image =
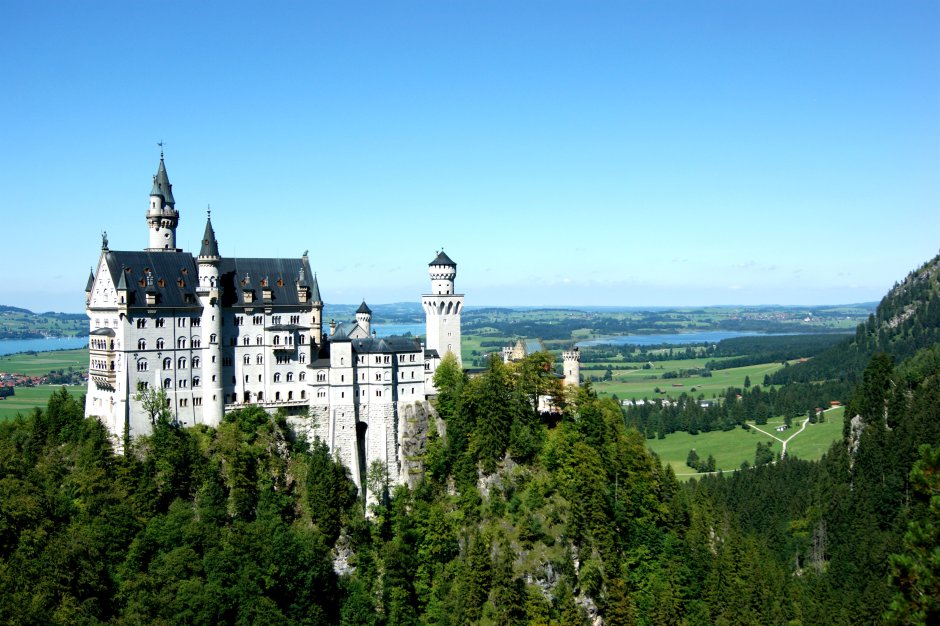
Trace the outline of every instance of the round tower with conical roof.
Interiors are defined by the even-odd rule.
[[[211,215],[207,215],[207,221],[200,251],[197,259],[199,283],[196,292],[202,306],[202,313],[200,324],[202,332],[201,341],[202,350],[201,365],[202,372],[201,385],[203,389],[202,398],[202,422],[211,426],[216,426],[221,422],[224,411],[224,397],[222,387],[221,325],[222,321],[220,276],[221,258],[219,252],[218,245],[211,222]]]
[[[175,200],[172,193],[172,186],[169,182],[162,150],[157,173],[153,176],[153,185],[150,196],[150,204],[146,215],[149,231],[149,240],[148,251],[178,251],[176,244],[176,230],[179,219],[179,215],[175,208]]]
[[[364,300],[356,312],[356,323],[364,330],[367,335],[371,333],[371,320],[372,312]]]
[[[426,316],[426,349],[437,352],[441,358],[448,352],[454,353],[458,363],[462,363],[461,352],[461,316],[464,298],[463,294],[455,294],[454,283],[458,265],[441,250],[434,260],[429,263],[429,275],[431,279],[431,293],[422,296],[422,303]]]

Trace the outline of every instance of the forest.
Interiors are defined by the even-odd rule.
[[[895,288],[850,344],[832,347],[864,365],[842,378],[832,369],[831,383],[852,385],[843,436],[818,463],[793,458],[683,483],[645,447],[645,434],[613,399],[598,398],[589,385],[563,390],[545,352],[508,365],[492,358],[483,372],[470,378],[450,357],[437,369],[437,414],[423,458],[424,476],[413,488],[389,484],[381,463],[369,467],[365,493],[359,491],[322,442],[296,436],[284,417],[252,408],[229,413],[218,427],[181,428],[158,411],[152,436],[135,439],[126,455],[116,455],[104,428],[64,391],[53,396],[46,407],[0,424],[0,622],[12,624],[337,624],[350,625],[546,624],[928,624],[940,621],[940,345],[933,338],[939,260],[932,261]],[[728,405],[778,406],[787,392],[810,394],[824,383],[798,371],[815,360],[789,368],[791,381],[772,392],[753,389]],[[537,413],[534,398],[552,395],[557,412]]]

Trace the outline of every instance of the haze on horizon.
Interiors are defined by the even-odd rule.
[[[457,288],[472,306],[591,306],[820,305],[878,301],[894,283],[937,253],[940,242],[940,9],[937,3],[606,3],[547,2],[347,3],[335,6],[167,3],[157,17],[148,5],[111,2],[86,4],[10,1],[0,30],[7,98],[0,100],[0,183],[5,191],[4,246],[0,247],[0,303],[42,311],[80,312],[89,267],[97,263],[101,231],[107,231],[112,249],[142,249],[146,244],[144,213],[159,154],[156,142],[166,140],[166,164],[181,215],[178,239],[184,250],[197,252],[209,204],[223,256],[298,256],[308,248],[325,300],[338,303],[415,301],[428,289],[427,264],[442,246],[458,264]]]

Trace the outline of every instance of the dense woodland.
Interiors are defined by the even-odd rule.
[[[780,624],[939,623],[940,606],[940,343],[904,351],[883,349],[917,344],[905,323],[914,316],[929,321],[933,297],[911,302],[913,312],[882,335],[879,325],[856,337],[878,337],[857,375],[846,413],[845,435],[819,462],[788,460],[683,484],[644,447],[645,435],[631,426],[614,400],[597,398],[589,386],[565,396],[544,352],[507,366],[494,358],[482,374],[469,379],[451,359],[437,370],[439,422],[429,435],[423,480],[414,488],[388,486],[382,465],[369,467],[367,503],[321,442],[296,438],[283,418],[253,408],[229,414],[219,428],[179,428],[157,413],[153,436],[136,440],[127,456],[114,455],[104,429],[64,392],[54,396],[46,409],[0,425],[0,623],[220,624],[587,624],[592,617],[609,624]],[[539,394],[556,395],[557,414],[539,415],[531,401]],[[937,286],[937,261],[916,276]],[[890,325],[897,315],[875,316]]]

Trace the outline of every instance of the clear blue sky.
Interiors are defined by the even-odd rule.
[[[45,2],[5,0],[0,28],[0,185],[3,191],[0,304],[81,312],[88,269],[97,262],[101,230],[108,230],[112,249],[142,249],[148,241],[144,216],[162,138],[180,215],[179,244],[197,252],[209,203],[223,256],[298,256],[308,248],[326,301],[340,303],[416,300],[428,287],[427,264],[442,245],[459,266],[457,287],[471,305],[601,305],[818,304],[874,300],[940,248],[940,2],[918,2],[709,2],[395,1],[373,2]]]

